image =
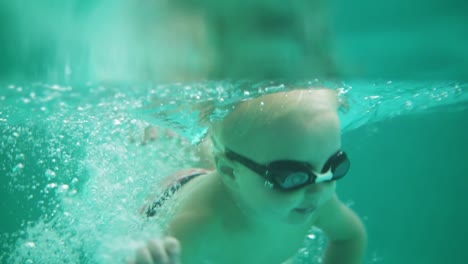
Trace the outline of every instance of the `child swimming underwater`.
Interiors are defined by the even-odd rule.
[[[171,196],[163,202],[174,204],[175,214],[168,222],[167,237],[150,241],[137,251],[134,263],[166,263],[199,264],[203,263],[226,264],[253,263],[257,264],[288,263],[302,245],[305,237],[312,226],[322,229],[329,238],[323,264],[362,264],[366,246],[366,235],[364,226],[356,214],[342,203],[335,192],[336,181],[345,175],[350,164],[346,153],[341,150],[340,124],[337,111],[339,105],[335,91],[325,89],[304,89],[265,95],[239,104],[224,120],[214,124],[211,130],[216,168],[214,171],[198,170],[178,179],[178,187],[171,190]],[[146,212],[149,217],[158,205],[152,204]]]

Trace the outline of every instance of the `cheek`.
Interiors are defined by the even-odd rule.
[[[236,180],[238,187],[239,193],[245,201],[252,205],[258,204],[262,200],[264,189],[263,183],[262,179],[258,176],[245,170],[237,170],[236,176]]]
[[[320,204],[324,204],[325,203],[332,198],[335,193],[336,189],[336,182],[332,182],[326,185],[322,194],[320,197],[319,202]]]

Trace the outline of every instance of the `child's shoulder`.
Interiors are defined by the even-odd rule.
[[[212,171],[198,169],[196,170],[192,170],[191,173],[185,176],[178,178],[179,186],[184,185],[174,196],[174,201],[177,205],[177,215],[193,218],[192,220],[202,221],[203,219],[213,217],[216,213],[216,202],[219,191],[216,191],[217,187],[214,181],[217,175]]]
[[[181,240],[193,240],[200,241],[201,237],[207,238],[211,236],[210,234],[218,233],[220,219],[221,219],[218,209],[210,194],[209,185],[204,182],[207,178],[199,178],[196,183],[187,186],[177,194],[174,200],[174,207],[175,213],[169,222],[168,233]]]

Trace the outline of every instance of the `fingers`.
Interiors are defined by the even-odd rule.
[[[130,261],[129,264],[180,264],[180,244],[176,238],[170,237],[166,237],[165,239],[149,240],[145,247],[138,249],[136,253],[136,257],[135,261]]]
[[[143,247],[139,249],[138,248],[136,255],[136,260],[135,262],[139,264],[155,264],[153,263],[151,255],[147,247]]]
[[[169,263],[172,264],[179,264],[180,262],[180,253],[181,249],[180,248],[180,244],[178,240],[172,237],[166,237],[164,240],[164,245],[166,249],[167,254],[169,259]]]
[[[169,258],[165,248],[164,241],[162,240],[150,240],[147,245],[147,247],[149,251],[154,262],[154,263],[159,264],[168,264],[169,262]]]

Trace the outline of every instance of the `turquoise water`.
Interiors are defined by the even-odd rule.
[[[222,118],[229,110],[232,103],[266,93],[285,90],[297,85],[317,86],[324,85],[339,90],[348,107],[342,109],[343,147],[350,155],[353,165],[349,175],[339,184],[338,191],[343,200],[363,218],[369,232],[369,248],[365,263],[465,263],[468,255],[463,248],[466,242],[468,216],[466,212],[468,166],[465,150],[468,146],[468,95],[466,83],[379,82],[322,82],[314,80],[298,83],[262,82],[213,82],[169,85],[87,84],[64,86],[41,83],[3,83],[0,92],[0,161],[1,179],[0,201],[2,213],[0,228],[0,259],[5,263],[122,263],[144,239],[160,235],[159,222],[146,222],[136,213],[144,200],[165,176],[179,168],[196,165],[200,162],[190,142],[197,142],[204,134],[207,120]],[[318,263],[324,243],[324,236],[313,229],[297,258],[297,263]],[[162,128],[156,141],[142,144],[143,130],[151,124]],[[208,117],[203,110],[208,107],[215,112]],[[184,137],[170,135],[169,130]],[[308,257],[316,262],[305,261]]]
[[[329,60],[336,60],[334,64],[343,79],[351,78],[403,80],[468,80],[468,34],[466,26],[468,5],[465,1],[417,0],[410,1],[398,0],[382,3],[369,0],[357,1],[336,0],[328,1],[314,1],[296,0],[291,2],[258,0],[254,1],[224,0],[221,6],[219,1],[176,1],[193,4],[189,9],[206,10],[211,24],[223,26],[221,34],[216,33],[209,37],[210,41],[219,38],[209,50],[213,49],[221,63],[214,68],[217,74],[207,79],[234,78],[238,75],[270,75],[267,79],[288,76],[295,78],[302,73],[308,78],[322,77],[323,67],[330,67]],[[133,6],[134,1],[120,0],[44,0],[32,3],[24,0],[0,0],[0,38],[3,47],[0,51],[0,78],[14,76],[14,80],[44,80],[63,83],[71,81],[80,82],[84,80],[160,80],[165,75],[188,71],[190,76],[204,76],[205,65],[202,58],[213,56],[203,48],[205,43],[192,43],[189,32],[181,31],[181,40],[185,45],[176,44],[168,48],[165,35],[159,35],[157,26],[169,12],[161,11],[161,4],[168,1],[144,0]],[[299,26],[305,16],[305,24],[316,24],[315,18],[319,17],[319,27],[325,25],[324,31],[329,33],[324,36],[313,32],[305,39],[300,33],[311,29]],[[319,40],[319,54],[316,54],[315,40]],[[170,81],[182,81],[177,77]]]

